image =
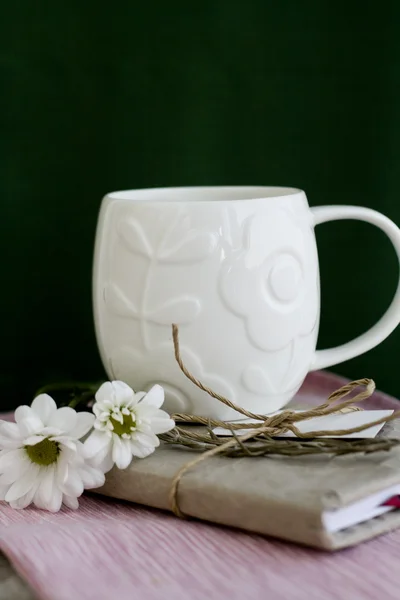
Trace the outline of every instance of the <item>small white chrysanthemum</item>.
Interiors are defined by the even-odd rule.
[[[86,462],[83,455],[83,444],[79,440],[89,432],[93,425],[94,415],[88,412],[77,412],[68,406],[57,409],[55,401],[48,394],[41,394],[34,399],[31,406],[19,406],[15,412],[15,423],[0,421],[0,499],[6,501],[14,508],[24,508],[32,503],[39,508],[57,512],[63,503],[73,509],[78,507],[78,498],[84,490],[101,486],[104,482],[104,473]]]
[[[160,409],[164,401],[164,389],[159,385],[153,386],[148,393],[142,392],[135,393],[128,385],[121,381],[103,383],[95,395],[96,401],[93,408],[96,418],[94,425],[95,429],[84,443],[85,456],[90,459],[94,465],[106,472],[110,470],[115,462],[118,468],[123,469],[129,466],[133,456],[144,458],[150,455],[160,443],[156,434],[164,433],[170,430],[176,425],[166,412]]]

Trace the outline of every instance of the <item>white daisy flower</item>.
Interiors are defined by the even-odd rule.
[[[159,385],[153,386],[148,393],[142,392],[135,393],[128,385],[121,381],[103,383],[95,395],[96,401],[92,409],[96,416],[94,430],[84,443],[85,456],[90,459],[94,465],[106,472],[110,470],[115,462],[118,468],[123,469],[129,466],[133,456],[144,458],[150,455],[160,443],[156,434],[164,433],[170,430],[176,425],[166,412],[160,409],[164,401],[164,389]]]
[[[41,394],[34,399],[31,406],[19,406],[15,412],[15,423],[0,421],[0,499],[6,501],[14,508],[24,508],[32,503],[38,507],[56,513],[63,503],[73,509],[78,507],[78,498],[84,490],[101,486],[104,482],[104,475],[102,471],[85,462],[83,454],[83,444],[78,440],[89,432],[94,422],[94,415],[88,412],[77,412],[69,407],[58,408],[55,402],[48,394]]]

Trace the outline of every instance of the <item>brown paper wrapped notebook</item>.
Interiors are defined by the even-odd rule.
[[[239,458],[213,457],[184,474],[179,487],[179,507],[187,516],[231,526],[320,548],[333,550],[356,544],[400,526],[400,510],[391,510],[374,518],[370,516],[385,510],[378,507],[393,494],[400,494],[400,448],[395,448],[389,453],[338,457],[316,456],[290,458],[282,457]],[[143,460],[136,460],[124,471],[115,469],[108,474],[105,486],[96,491],[105,495],[170,511],[169,496],[172,481],[179,468],[194,457],[192,451],[163,444],[154,454]],[[400,438],[400,423],[396,421],[385,426],[383,435]],[[345,524],[355,519],[363,521],[350,527]]]

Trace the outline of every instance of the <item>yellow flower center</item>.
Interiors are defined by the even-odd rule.
[[[32,446],[31,445],[25,446],[25,450],[29,458],[32,462],[42,466],[47,466],[57,461],[60,452],[58,443],[49,439],[50,438],[46,438],[38,443]]]
[[[113,426],[113,432],[120,436],[124,434],[132,434],[131,428],[135,426],[135,422],[131,414],[128,415],[123,415],[123,423],[111,417],[110,420]]]

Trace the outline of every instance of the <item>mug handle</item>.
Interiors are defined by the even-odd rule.
[[[400,280],[392,302],[387,310],[380,320],[365,333],[345,344],[329,349],[316,351],[314,363],[311,368],[312,371],[326,368],[351,359],[368,351],[378,345],[391,334],[400,322]],[[314,218],[314,225],[337,220],[345,219],[365,221],[378,227],[388,236],[394,247],[400,263],[400,229],[389,218],[374,210],[356,206],[323,206],[310,208]]]

